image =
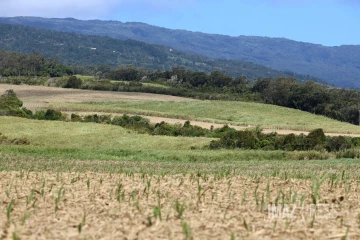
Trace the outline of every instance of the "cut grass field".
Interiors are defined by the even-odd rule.
[[[298,110],[271,105],[247,102],[213,101],[174,102],[168,101],[118,101],[116,102],[99,102],[77,103],[54,103],[50,105],[56,109],[70,111],[96,111],[110,113],[128,113],[184,119],[245,126],[257,126],[268,129],[282,129],[304,131],[310,131],[319,128],[323,128],[325,132],[334,133],[349,133],[360,134],[360,127],[347,123],[338,121],[325,117],[312,114]]]
[[[148,87],[162,88],[167,89],[171,87],[165,85],[154,83],[145,82],[141,82],[142,85]],[[112,80],[111,83],[120,83],[118,82],[128,84],[131,82],[127,81],[122,81]]]
[[[13,89],[19,98],[24,102],[24,106],[32,110],[47,109],[50,103],[73,102],[102,101],[106,102],[109,101],[129,100],[134,101],[196,101],[196,100],[187,98],[163,95],[156,94],[142,93],[117,92],[105,91],[98,91],[74,89],[68,89],[52,87],[40,86],[20,85],[0,84],[0,93],[2,94],[9,89]]]

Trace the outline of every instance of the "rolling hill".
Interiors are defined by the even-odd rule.
[[[75,32],[80,34],[109,36],[115,38],[124,40],[129,39],[133,39],[153,44],[158,44],[168,46],[178,50],[194,54],[198,54],[219,59],[229,59],[247,61],[263,65],[278,70],[287,71],[314,76],[324,80],[336,86],[343,87],[360,88],[360,45],[350,46],[326,47],[321,45],[299,42],[294,41],[282,38],[274,38],[247,36],[234,37],[181,30],[174,30],[153,26],[147,24],[134,22],[125,23],[116,21],[102,21],[98,20],[82,21],[71,18],[61,19],[50,19],[34,17],[16,17],[14,18],[0,18],[0,22],[6,23],[27,25],[36,27],[68,32]]]
[[[56,57],[63,63],[71,65],[98,65],[102,64],[111,66],[128,65],[150,69],[161,70],[167,70],[176,67],[184,67],[191,70],[209,72],[216,70],[228,73],[232,76],[245,76],[249,79],[258,78],[286,76],[291,76],[300,81],[309,80],[309,76],[274,70],[260,65],[249,62],[230,60],[216,60],[201,56],[194,55],[177,51],[164,46],[155,45],[133,40],[120,40],[103,36],[80,35],[75,33],[70,33],[54,31],[19,25],[4,24],[0,24],[0,49],[10,51],[26,53],[39,52],[47,57]],[[316,77],[311,80],[322,82]]]

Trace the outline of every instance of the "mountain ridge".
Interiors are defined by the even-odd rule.
[[[232,77],[245,76],[249,79],[259,78],[289,76],[294,77],[301,81],[309,80],[311,76],[298,75],[291,73],[274,70],[260,65],[248,62],[231,60],[216,60],[201,56],[193,55],[170,49],[168,47],[146,43],[134,40],[121,40],[115,39],[105,36],[91,36],[44,29],[19,25],[0,23],[0,49],[24,53],[38,52],[48,57],[58,57],[61,62],[66,64],[87,66],[92,65],[109,65],[115,67],[122,65],[132,65],[136,67],[142,67],[153,70],[169,70],[175,67],[183,67],[195,71],[211,72],[214,71],[228,72]],[[323,82],[319,79],[313,78],[314,81]]]
[[[51,19],[34,17],[19,17],[15,18],[0,18],[0,22],[4,22],[14,24],[28,25],[36,27],[68,32],[75,32],[79,34],[96,35],[108,36],[119,39],[132,39],[153,44],[168,46],[177,50],[193,54],[205,56],[212,58],[219,59],[247,61],[263,65],[276,70],[288,71],[317,77],[335,86],[351,88],[360,88],[360,45],[346,45],[330,47],[324,46],[320,44],[315,44],[295,41],[284,38],[276,38],[249,36],[231,36],[216,34],[210,34],[185,30],[174,30],[138,22],[129,22],[94,20],[80,20],[69,18],[65,20],[61,18],[55,18]]]

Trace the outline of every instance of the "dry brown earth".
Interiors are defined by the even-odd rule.
[[[145,93],[112,92],[110,91],[98,91],[74,89],[68,89],[52,87],[41,86],[19,85],[0,84],[0,93],[2,93],[9,89],[13,89],[16,93],[19,98],[24,102],[24,106],[33,109],[47,107],[48,103],[69,102],[78,102],[101,101],[118,101],[122,100],[145,101],[195,101],[197,100],[186,98],[173,96]]]
[[[14,239],[14,235],[22,239],[199,239],[231,239],[232,234],[235,239],[360,239],[360,216],[359,181],[337,181],[331,186],[331,181],[326,181],[320,186],[317,210],[313,204],[313,190],[311,180],[283,180],[275,178],[247,178],[236,176],[218,178],[214,176],[199,177],[188,175],[161,176],[135,175],[130,176],[93,173],[54,173],[0,172],[0,239]],[[180,216],[179,212],[181,204],[184,204],[184,211]],[[12,200],[14,200],[12,211],[8,211]],[[177,208],[176,201],[180,204]]]

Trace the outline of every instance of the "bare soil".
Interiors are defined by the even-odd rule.
[[[0,93],[2,93],[9,89],[13,89],[16,93],[19,98],[24,102],[24,106],[30,109],[34,109],[38,108],[47,107],[48,103],[65,102],[78,102],[101,101],[119,101],[123,100],[146,101],[196,101],[196,100],[187,98],[172,96],[156,94],[146,93],[136,93],[103,91],[99,91],[75,89],[68,89],[52,87],[41,86],[19,85],[0,84]]]
[[[326,181],[320,186],[316,200],[318,205],[314,205],[314,193],[311,180],[285,180],[274,178],[247,178],[236,176],[229,177],[178,175],[171,176],[123,175],[92,173],[56,173],[0,172],[0,239],[14,239],[14,236],[25,239],[233,239],[270,239],[360,239],[360,219],[359,182],[354,180],[340,181],[333,183]],[[13,208],[10,207],[13,199]]]

